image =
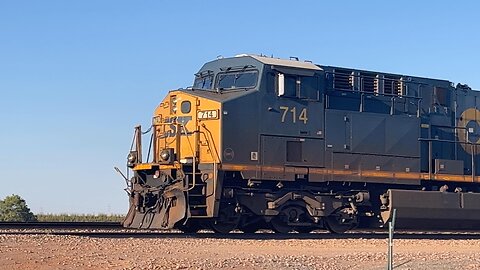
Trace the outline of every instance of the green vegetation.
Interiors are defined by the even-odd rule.
[[[100,214],[96,215],[90,214],[37,214],[38,221],[43,222],[119,222],[123,221],[124,217],[123,215],[114,215]]]
[[[0,201],[0,222],[32,222],[37,221],[37,217],[31,212],[27,205],[25,200],[18,195],[13,195],[5,197],[5,199]]]
[[[33,222],[37,221],[42,222],[122,222],[124,218],[124,215],[112,214],[40,214],[34,215],[27,205],[25,200],[18,195],[6,196],[4,200],[0,200],[0,222]]]

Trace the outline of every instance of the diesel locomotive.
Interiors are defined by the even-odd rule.
[[[191,233],[206,228],[222,234],[238,229],[252,233],[261,228],[268,228],[280,233],[294,231],[305,233],[318,229],[341,233],[356,227],[379,228],[391,220],[395,208],[397,227],[426,229],[435,228],[475,229],[480,227],[480,93],[463,84],[454,85],[451,81],[340,67],[318,65],[295,58],[281,59],[260,55],[239,55],[234,57],[217,59],[207,63],[196,73],[192,87],[170,91],[154,112],[151,126],[146,132],[138,125],[126,163],[134,175],[126,181],[130,207],[123,224],[127,228],[178,229]]]

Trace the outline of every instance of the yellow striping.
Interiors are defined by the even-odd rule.
[[[181,168],[180,164],[177,164],[177,163],[173,165],[157,165],[160,167],[158,168],[164,170],[171,169],[179,169]]]
[[[136,171],[139,170],[148,170],[152,169],[153,165],[154,164],[148,163],[141,163],[143,164],[138,164],[132,169]]]
[[[150,163],[140,163],[142,164],[138,164],[132,169],[136,171],[143,170],[159,169],[161,170],[176,169],[180,169],[181,167],[182,166],[178,163],[176,163],[172,165],[168,164]]]
[[[309,174],[322,175],[351,176],[355,176],[386,179],[384,178],[398,179],[421,180],[451,181],[454,182],[472,182],[472,177],[468,175],[432,174],[432,179],[428,178],[430,177],[428,173],[410,172],[394,172],[371,170],[360,171],[328,169],[322,168],[308,168]],[[223,170],[241,171],[244,170],[259,170],[267,172],[285,172],[294,173],[296,172],[300,174],[305,172],[302,170],[296,170],[296,168],[289,167],[275,166],[249,165],[231,164],[223,164],[221,168]],[[474,182],[480,182],[480,177],[478,176],[474,178]],[[303,166],[298,169],[307,169]]]
[[[414,180],[423,179],[422,176],[422,174],[417,172],[409,172],[411,173],[403,172],[393,172],[394,176],[394,178],[403,179],[412,179]],[[426,174],[427,176],[429,175],[427,174]],[[427,178],[426,180],[428,180]]]
[[[480,176],[476,176],[472,181],[472,176],[468,175],[433,174],[431,179],[429,173],[407,172],[394,172],[371,170],[360,171],[346,170],[340,170],[321,168],[290,167],[274,166],[251,165],[231,164],[223,164],[221,167],[222,170],[239,171],[247,170],[254,171],[259,171],[281,173],[289,173],[306,174],[308,173],[318,175],[352,176],[375,178],[382,178],[420,180],[450,181],[452,182],[480,182]],[[136,171],[141,170],[149,170],[156,167],[163,170],[168,169],[178,169],[180,164],[168,165],[162,165],[154,163],[144,163],[142,164],[138,164],[132,169]]]
[[[434,174],[436,175],[432,175],[433,179],[433,180],[446,181],[465,182],[472,182],[472,176],[458,175]],[[478,177],[474,177],[476,178],[476,181],[478,181]]]
[[[396,176],[393,172],[381,171],[375,171],[371,172],[367,171],[361,171],[361,176],[369,177],[386,178],[393,178]]]
[[[261,169],[265,171],[276,172],[282,172],[284,171],[284,167],[274,166],[261,166]]]
[[[255,170],[257,169],[257,166],[241,165],[223,164],[221,169],[234,171],[251,170]],[[259,169],[261,167],[259,166],[258,166]]]

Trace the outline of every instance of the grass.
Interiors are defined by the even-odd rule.
[[[123,221],[124,217],[123,215],[113,214],[36,214],[37,220],[40,222],[119,222]]]

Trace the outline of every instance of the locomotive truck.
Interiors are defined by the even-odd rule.
[[[305,233],[318,229],[326,229],[334,233],[341,233],[356,227],[378,228],[390,221],[395,208],[398,228],[469,229],[480,228],[480,147],[480,93],[463,84],[454,85],[451,81],[339,67],[318,65],[298,58],[281,59],[259,55],[239,55],[208,62],[196,73],[192,87],[170,91],[154,111],[149,136],[137,125],[126,165],[133,171],[133,176],[127,180],[130,209],[122,225],[129,228],[178,229],[193,233],[205,227],[219,233],[227,233],[236,229],[252,233],[261,228],[268,228],[280,233],[294,231]]]

